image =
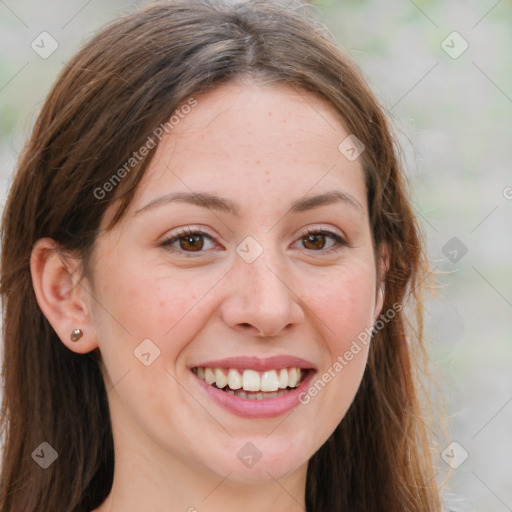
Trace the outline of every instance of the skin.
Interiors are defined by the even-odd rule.
[[[234,356],[294,355],[313,362],[320,377],[350,346],[359,333],[372,326],[382,307],[382,294],[378,292],[377,268],[385,269],[385,255],[375,256],[370,230],[361,158],[350,162],[337,148],[349,134],[330,104],[302,90],[279,84],[266,85],[252,81],[235,81],[196,97],[198,104],[161,143],[125,217],[111,232],[102,231],[95,244],[90,277],[79,282],[80,266],[76,259],[59,256],[51,239],[37,241],[30,264],[38,303],[65,345],[79,354],[98,349],[110,404],[116,454],[114,484],[110,495],[97,512],[163,511],[303,511],[307,463],[343,418],[360,384],[369,349],[365,346],[308,405],[299,405],[290,413],[273,419],[244,419],[221,408],[202,391],[190,369],[200,362]],[[163,204],[135,213],[153,200],[170,192],[194,192],[215,194],[239,204],[238,216],[181,202]],[[288,212],[292,201],[334,190],[349,194],[360,206],[341,201],[297,213]],[[182,226],[208,233],[201,252],[188,251],[183,239],[173,242],[174,251],[160,244]],[[262,246],[263,253],[250,264],[237,254],[236,247],[249,235]],[[132,353],[143,339],[151,339],[161,354],[147,367]],[[236,453],[250,441],[263,456],[252,468],[243,465]],[[330,231],[344,238],[351,246],[340,246],[328,235],[312,243],[303,238],[307,228]],[[71,331],[80,326],[85,335],[75,344],[68,339]],[[116,208],[112,205],[103,218],[102,229],[107,225]]]

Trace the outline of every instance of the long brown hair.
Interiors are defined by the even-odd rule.
[[[307,512],[345,511],[376,512],[439,512],[440,506],[427,435],[418,400],[416,374],[421,365],[416,353],[422,351],[420,287],[426,269],[421,237],[406,194],[404,179],[391,130],[382,108],[353,63],[303,5],[261,0],[239,3],[217,0],[179,0],[153,4],[110,24],[83,47],[65,67],[49,95],[19,161],[3,216],[1,281],[4,339],[2,428],[4,445],[0,491],[0,512],[88,512],[100,505],[112,489],[114,450],[106,391],[95,352],[79,355],[64,347],[38,306],[32,284],[29,263],[33,244],[42,237],[54,238],[61,250],[78,255],[86,269],[105,209],[115,201],[119,207],[109,229],[121,219],[155,151],[142,158],[111,195],[97,192],[148,138],[186,99],[240,76],[258,77],[310,91],[329,101],[352,134],[362,141],[366,148],[361,157],[364,165],[371,226],[376,252],[386,243],[391,260],[385,279],[384,311],[409,299],[420,321],[412,332],[402,309],[377,332],[370,346],[369,359],[360,388],[345,418],[309,462],[306,489]],[[45,441],[58,451],[58,461],[44,470],[32,460],[32,452]]]

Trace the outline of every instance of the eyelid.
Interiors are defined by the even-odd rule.
[[[217,236],[209,233],[208,228],[198,225],[188,225],[186,226],[178,227],[166,235],[166,240],[173,238],[175,238],[189,234],[203,234],[213,239]]]
[[[302,231],[300,233],[299,237],[307,236],[309,234],[313,234],[322,233],[330,235],[334,235],[342,239],[346,242],[346,236],[341,232],[332,227],[327,227],[320,225],[311,225],[313,226],[308,226]]]

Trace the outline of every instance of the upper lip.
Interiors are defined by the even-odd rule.
[[[230,368],[240,370],[251,369],[249,370],[265,371],[277,369],[294,367],[304,369],[316,369],[315,365],[311,362],[294,356],[283,355],[265,358],[261,358],[254,356],[241,356],[203,362],[194,365],[190,368],[204,367],[205,368]]]

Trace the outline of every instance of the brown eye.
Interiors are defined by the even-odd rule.
[[[199,234],[193,234],[191,235],[187,235],[180,238],[179,241],[180,249],[187,251],[199,251],[203,248],[204,244],[203,236]]]
[[[333,232],[322,230],[310,230],[299,239],[305,249],[323,254],[334,252],[342,248],[342,246],[349,247],[351,246],[341,237],[337,234]]]
[[[321,233],[314,234],[308,234],[302,238],[304,246],[309,249],[318,250],[324,248],[325,244],[325,234]]]
[[[180,231],[168,239],[163,241],[160,245],[169,251],[185,256],[192,256],[195,252],[198,256],[202,253],[206,253],[209,249],[213,249],[215,245],[213,238],[209,235],[201,231],[193,231],[189,228]]]

